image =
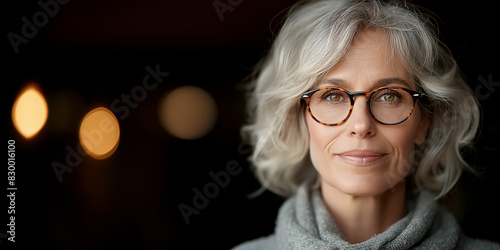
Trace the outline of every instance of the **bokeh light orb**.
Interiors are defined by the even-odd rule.
[[[120,135],[120,130],[118,121],[116,117],[109,109],[102,107],[98,107],[87,113],[80,124],[79,137],[80,143],[82,147],[88,155],[96,159],[106,159],[114,153],[118,147]]]
[[[17,98],[13,104],[12,113],[12,119],[14,126],[21,135],[27,139],[31,138],[37,134],[42,128],[45,124],[47,120],[48,114],[48,106],[46,101],[43,95],[37,89],[34,85],[30,85],[25,88]]]
[[[159,102],[158,113],[158,118],[161,125],[166,132],[178,138],[190,140],[198,139],[210,132],[216,123],[217,111],[216,103],[210,94],[201,88],[193,86],[182,86],[164,95]]]

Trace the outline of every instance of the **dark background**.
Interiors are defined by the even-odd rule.
[[[7,37],[9,31],[21,35],[22,17],[30,19],[41,9],[36,1],[13,1],[3,4],[4,19],[2,100],[4,109],[4,141],[16,139],[16,244],[1,238],[0,248],[34,246],[55,249],[106,249],[119,247],[145,249],[193,248],[199,246],[213,246],[220,249],[226,249],[244,241],[272,233],[276,214],[283,199],[268,192],[252,200],[245,197],[259,188],[246,160],[251,150],[240,140],[239,129],[246,119],[244,93],[240,82],[251,73],[253,67],[269,48],[282,16],[281,12],[296,1],[287,0],[269,1],[243,0],[223,14],[222,21],[210,0],[172,1],[122,1],[72,0],[60,6],[57,14],[15,53]],[[473,151],[466,153],[467,159],[484,173],[478,177],[465,173],[457,187],[441,201],[454,214],[468,236],[500,241],[498,198],[500,171],[497,155],[500,151],[498,111],[500,90],[499,85],[492,90],[488,98],[481,98],[483,121]],[[438,14],[442,39],[450,48],[473,91],[481,85],[480,77],[500,82],[498,37],[499,25],[499,9],[488,1],[412,1]],[[109,107],[113,101],[142,82],[147,64],[153,68],[157,65],[171,74],[157,88],[147,93],[147,98],[120,123],[121,137],[117,152],[103,161],[87,157],[71,172],[63,175],[63,182],[59,182],[51,166],[54,161],[63,163],[67,154],[66,147],[77,148],[79,122],[86,113],[97,106]],[[183,85],[200,86],[215,98],[218,110],[217,123],[210,133],[198,140],[182,140],[169,135],[162,130],[156,118],[157,103],[164,93]],[[49,105],[49,117],[46,125],[37,136],[30,140],[23,139],[14,128],[10,116],[12,105],[19,91],[31,81],[37,81]],[[229,185],[220,191],[199,214],[190,216],[190,223],[186,224],[178,208],[181,203],[192,206],[193,188],[201,189],[212,180],[208,173],[223,171],[228,163],[240,165],[242,172],[231,177]],[[2,195],[3,205],[0,222],[6,226],[8,222],[6,195]],[[68,108],[61,110],[60,94],[69,98]]]

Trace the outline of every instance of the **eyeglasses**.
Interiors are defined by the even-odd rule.
[[[321,87],[301,94],[301,98],[305,100],[308,112],[315,121],[326,126],[335,126],[344,123],[351,115],[354,104],[354,97],[359,96],[364,96],[367,98],[366,103],[368,111],[372,118],[378,122],[385,125],[394,125],[401,124],[409,118],[413,111],[416,102],[423,94],[419,92],[399,87],[384,87],[376,89],[370,92],[350,92],[341,88]]]

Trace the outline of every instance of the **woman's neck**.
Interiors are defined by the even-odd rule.
[[[322,196],[327,208],[334,219],[336,224],[345,238],[350,243],[359,243],[368,240],[376,234],[382,233],[390,226],[402,218],[406,215],[405,198],[405,191],[406,189],[404,181],[394,187],[379,195],[373,196],[354,196],[346,194],[331,186],[326,183],[321,182]]]

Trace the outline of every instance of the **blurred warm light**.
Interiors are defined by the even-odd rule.
[[[114,114],[108,109],[103,107],[99,107],[90,111],[83,119],[80,126],[79,135],[80,143],[87,154],[96,159],[104,159],[112,155],[116,150],[118,146],[120,134],[120,130],[118,121]]]
[[[20,134],[26,138],[31,138],[37,134],[45,124],[47,120],[48,114],[48,108],[47,103],[45,99],[41,93],[37,90],[35,86],[31,85],[24,89],[14,103],[12,110],[12,118],[14,126],[18,130]]]
[[[183,139],[197,139],[207,134],[213,127],[216,121],[217,110],[215,102],[209,93],[200,88],[192,86],[184,86],[178,88],[167,94],[160,100],[158,111],[158,116],[160,124],[167,132],[176,137]]]

